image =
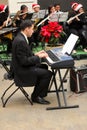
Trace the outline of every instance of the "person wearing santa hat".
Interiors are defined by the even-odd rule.
[[[76,2],[72,2],[71,5],[71,9],[75,10],[73,9],[79,4]]]
[[[11,21],[11,19],[9,17],[9,7],[7,5],[1,4],[0,7],[0,29],[2,29],[2,28],[7,26],[7,23]]]
[[[35,21],[38,19],[38,15],[40,10],[40,5],[38,4],[32,4],[32,8],[34,12],[33,11],[32,20]]]
[[[1,30],[6,27],[7,27],[8,23],[12,21],[11,20],[9,16],[9,9],[8,5],[0,4],[0,30]],[[3,36],[0,38],[1,42],[3,42],[7,44],[7,52],[8,54],[11,53],[12,46],[12,42],[11,44],[12,40],[10,38]]]
[[[37,28],[37,25],[41,20],[39,16],[40,10],[40,5],[35,3],[36,4],[32,4],[33,14],[31,20],[35,22],[34,25],[34,32],[31,38],[29,38],[30,43],[34,43],[37,47],[39,42],[40,42],[39,39],[39,34],[40,28],[41,27]]]
[[[68,31],[70,35],[72,33],[78,35],[80,40],[81,41],[77,44],[76,45],[74,49],[75,49],[74,51],[76,54],[76,51],[75,50],[77,50],[78,46],[82,45],[80,46],[82,46],[84,51],[87,52],[86,46],[87,48],[87,38],[86,33],[87,35],[87,28],[86,30],[87,27],[84,29],[84,26],[87,26],[87,25],[86,15],[84,11],[83,6],[82,4],[74,3],[74,6],[72,3],[71,9],[72,7],[74,12],[71,16],[70,18],[69,16],[69,19],[68,22],[69,20],[68,25],[69,29],[68,30],[70,31]],[[71,21],[70,19],[71,17]]]
[[[79,23],[82,28],[80,32],[80,37],[79,35],[80,41],[80,43],[75,47],[79,47],[77,46],[81,45],[85,53],[86,51],[87,53],[87,14],[85,12],[82,4],[78,4],[75,8],[74,10],[78,13],[76,14],[80,16],[77,17],[77,21],[79,21]]]
[[[74,9],[75,9],[75,7],[79,4],[76,2],[72,2],[71,5],[71,9],[68,14],[68,19],[76,15],[77,14]]]
[[[0,7],[0,13],[2,12],[6,12],[5,11],[7,7],[7,5],[1,4]]]

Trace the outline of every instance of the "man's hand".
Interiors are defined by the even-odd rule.
[[[40,57],[40,58],[44,58],[48,57],[48,54],[43,50],[38,52],[34,55],[36,55]]]

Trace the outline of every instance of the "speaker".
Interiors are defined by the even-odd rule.
[[[76,67],[70,70],[70,85],[71,91],[75,92],[76,93],[84,92],[87,91],[87,65],[82,65],[84,66]]]

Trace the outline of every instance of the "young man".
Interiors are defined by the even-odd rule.
[[[50,102],[45,100],[44,97],[48,95],[47,94],[49,84],[52,74],[52,72],[47,69],[47,65],[41,64],[41,58],[46,58],[48,56],[47,53],[43,50],[35,54],[33,54],[29,45],[28,44],[28,39],[27,39],[29,36],[30,38],[33,33],[34,24],[33,23],[31,20],[24,20],[21,24],[20,26],[21,30],[20,32],[15,38],[12,45],[12,66],[14,73],[14,75],[18,75],[18,76],[22,82],[26,83],[28,85],[31,80],[33,80],[35,83],[35,87],[31,97],[33,102],[39,103],[42,104],[49,104]]]

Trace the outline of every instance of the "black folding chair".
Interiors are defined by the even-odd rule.
[[[11,77],[9,68],[8,67],[6,61],[2,61],[0,58],[0,63],[4,68],[6,71],[5,75],[4,76],[5,79],[13,80],[13,81],[9,87],[7,88],[6,89],[2,95],[1,98],[3,107],[7,106],[6,105],[6,104],[11,97],[19,90],[20,90],[29,102],[32,106],[33,105],[32,101],[29,97],[29,94],[25,91],[24,87],[34,86],[35,84],[32,80],[32,83],[30,80],[30,84],[27,85],[21,81],[19,77],[16,75],[13,76],[15,77]],[[12,91],[8,97],[6,99],[5,97],[8,91],[12,88],[14,84],[16,85],[16,89]]]

